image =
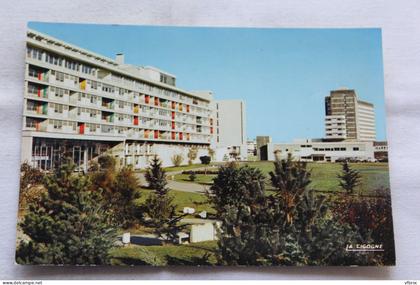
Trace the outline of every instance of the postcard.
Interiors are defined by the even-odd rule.
[[[224,28],[102,25],[29,22],[27,30],[22,128],[19,208],[17,226],[16,263],[25,265],[274,266],[395,266],[395,254],[385,121],[384,84],[382,57],[381,30],[372,28],[346,29]]]

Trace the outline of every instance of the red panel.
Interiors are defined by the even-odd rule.
[[[79,132],[80,134],[84,134],[85,130],[85,124],[84,123],[80,123],[79,128]]]
[[[179,139],[182,140],[183,140],[183,134],[181,131],[179,134]]]
[[[150,96],[149,95],[145,95],[145,103],[148,104],[150,100]]]
[[[175,117],[175,112],[172,112],[172,118],[174,121]]]
[[[159,132],[160,131],[156,130],[154,132],[154,138],[157,139],[159,138]]]
[[[175,129],[175,122],[172,122],[172,129]]]
[[[155,97],[154,100],[154,102],[155,106],[159,106],[159,98]]]
[[[134,125],[138,125],[139,124],[139,120],[137,116],[135,116],[134,119]]]
[[[38,97],[41,97],[41,88],[38,88]]]
[[[42,73],[40,72],[38,72],[38,80],[42,80]]]
[[[176,136],[176,134],[177,133],[173,132],[171,134],[171,139],[174,140],[175,140]]]
[[[186,108],[187,112],[190,112],[190,105],[186,105]]]

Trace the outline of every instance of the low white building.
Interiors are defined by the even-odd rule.
[[[307,161],[332,162],[345,159],[371,162],[375,161],[375,151],[374,142],[346,141],[334,142],[312,139],[295,141],[292,143],[271,143],[267,144],[267,152],[268,160],[285,159],[290,153],[295,160]]]

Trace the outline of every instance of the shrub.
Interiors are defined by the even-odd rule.
[[[177,167],[181,165],[184,159],[182,155],[183,154],[176,154],[171,157],[171,162],[172,160],[173,165]]]
[[[199,158],[201,162],[201,164],[205,164],[206,165],[210,164],[211,160],[211,157],[209,156],[200,156]]]
[[[195,181],[197,177],[195,173],[196,172],[190,172],[190,173],[189,177],[190,181]]]
[[[73,174],[75,168],[74,164],[67,162],[52,174],[47,176],[45,182],[45,187],[48,191],[46,195],[43,195],[40,201],[31,205],[20,226],[25,234],[30,237],[30,241],[22,241],[17,248],[16,261],[20,264],[66,264],[79,265],[106,264],[110,261],[108,253],[116,239],[115,232],[109,222],[109,214],[104,208],[99,194],[90,190],[90,181],[88,176],[77,175]]]

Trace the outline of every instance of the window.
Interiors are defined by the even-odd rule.
[[[36,128],[36,120],[35,120],[31,118],[26,118],[26,127],[29,128]]]
[[[60,66],[62,65],[62,58],[58,57],[58,56],[47,53],[45,59],[46,62],[52,64]]]
[[[97,90],[98,86],[97,82],[95,81],[91,81],[91,88]]]
[[[36,111],[37,107],[35,102],[33,101],[27,101],[27,110],[30,111]]]
[[[51,108],[55,109],[54,110],[54,113],[63,113],[63,105],[60,104],[50,103]]]
[[[62,82],[64,82],[64,73],[58,72],[56,72],[56,80]]]
[[[67,60],[66,59],[65,66],[66,68],[77,71],[79,70],[79,64],[73,61]]]
[[[92,74],[93,72],[93,68],[89,66],[83,64],[81,70],[82,72],[88,74]]]
[[[359,151],[359,147],[353,147],[353,151]]]
[[[27,50],[27,56],[30,58],[41,60],[42,58],[42,51],[38,49],[30,47],[28,47]]]

